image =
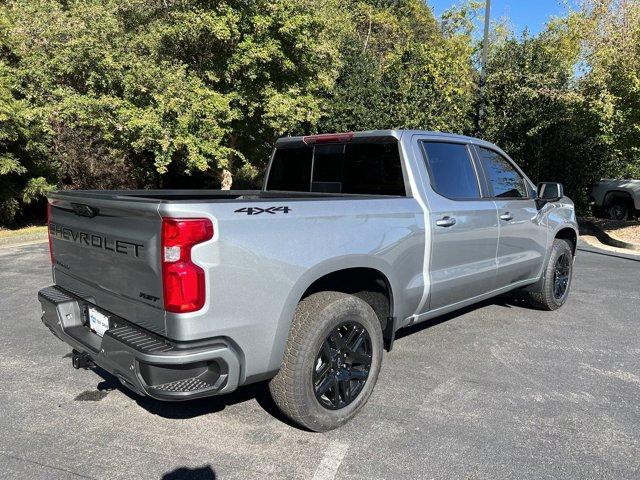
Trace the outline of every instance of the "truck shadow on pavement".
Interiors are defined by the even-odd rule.
[[[92,370],[104,380],[97,385],[96,400],[101,400],[109,391],[118,390],[135,402],[150,413],[169,419],[188,419],[223,411],[226,407],[255,399],[264,410],[275,418],[292,427],[300,429],[299,425],[295,424],[282,414],[273,401],[270,395],[267,381],[260,382],[240,387],[235,391],[225,395],[209,397],[181,402],[167,402],[139,395],[123,386],[116,377],[98,366]],[[531,308],[524,300],[513,294],[505,294],[500,296],[493,298],[400,330],[396,336],[396,341],[413,334],[489,305],[499,305],[507,308],[518,307]],[[75,400],[85,400],[90,398],[78,398],[82,396],[90,396],[90,392],[84,392]],[[170,479],[184,477],[165,477]]]
[[[194,468],[182,467],[178,468],[170,472],[165,473],[161,478],[161,480],[214,480],[217,478],[214,470],[210,465],[205,465],[207,466]]]
[[[240,387],[236,390],[228,394],[178,402],[159,401],[153,398],[139,395],[123,386],[116,377],[99,367],[96,367],[92,370],[104,380],[97,385],[97,392],[106,392],[114,390],[118,390],[135,402],[150,413],[169,419],[188,419],[219,412],[229,406],[245,402],[254,399],[264,410],[275,418],[291,426],[300,428],[281,413],[273,401],[270,395],[267,381],[260,382]]]
[[[532,310],[536,310],[536,308],[531,306],[522,296],[517,293],[507,293],[464,307],[449,313],[438,316],[432,319],[428,320],[403,328],[396,333],[395,341],[432,327],[456,318],[476,310],[478,310],[490,305],[496,305],[507,308],[517,307]]]

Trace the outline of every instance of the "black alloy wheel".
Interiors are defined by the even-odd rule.
[[[569,282],[570,276],[570,270],[571,260],[567,254],[565,253],[559,256],[556,262],[554,270],[554,275],[553,292],[554,296],[557,300],[561,300],[565,296]]]
[[[623,221],[629,219],[630,213],[628,208],[626,204],[622,202],[616,202],[611,205],[608,209],[608,215],[610,219],[615,220]]]
[[[370,372],[372,361],[372,341],[366,329],[357,322],[347,321],[335,327],[325,339],[317,355],[314,367],[313,384],[316,398],[323,407],[332,410],[341,409],[352,403],[364,387]]]
[[[281,367],[276,376],[268,384],[274,402],[285,415],[299,425],[313,431],[322,432],[337,428],[350,420],[364,407],[373,391],[380,371],[383,353],[384,341],[381,322],[371,305],[357,296],[335,291],[322,291],[307,296],[298,304],[290,329]]]
[[[572,279],[574,244],[571,240],[560,238],[555,238],[553,242],[547,263],[545,266],[542,278],[534,284],[524,288],[525,297],[533,307],[550,311],[558,309],[567,301],[571,287]]]

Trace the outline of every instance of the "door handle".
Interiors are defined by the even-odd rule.
[[[509,221],[513,219],[513,215],[509,212],[505,212],[504,214],[500,215],[500,219],[505,221]]]
[[[448,227],[453,226],[456,222],[455,218],[447,216],[443,217],[443,218],[436,220],[436,226],[444,227]]]

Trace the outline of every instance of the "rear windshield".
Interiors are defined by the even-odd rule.
[[[405,196],[405,189],[398,147],[396,140],[377,143],[365,143],[327,144],[286,148],[278,148],[275,153],[265,190],[375,195]]]

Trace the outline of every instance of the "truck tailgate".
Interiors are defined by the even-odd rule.
[[[59,286],[66,289],[105,310],[160,334],[166,333],[163,303],[161,268],[159,254],[160,244],[161,218],[158,213],[158,200],[132,199],[114,194],[96,194],[81,192],[58,192],[49,196],[49,232],[51,240],[55,282]]]

